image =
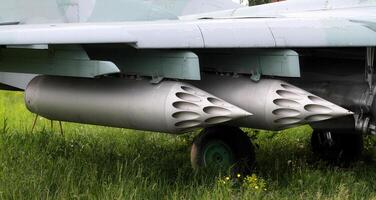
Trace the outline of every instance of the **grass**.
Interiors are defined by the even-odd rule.
[[[342,199],[376,199],[376,166],[373,161],[376,156],[373,138],[368,138],[363,160],[348,168],[333,167],[316,160],[310,151],[309,139],[311,130],[306,126],[277,133],[251,130],[246,130],[253,139],[256,146],[257,166],[252,177],[249,177],[247,184],[237,184],[236,178],[227,180],[225,176],[202,172],[196,172],[191,169],[189,158],[190,145],[196,133],[179,136],[174,136],[165,134],[64,123],[64,137],[60,135],[57,122],[51,131],[50,122],[39,117],[35,132],[30,134],[34,116],[23,107],[23,93],[0,92],[1,117],[0,128],[0,199]],[[257,191],[256,186],[264,187]]]

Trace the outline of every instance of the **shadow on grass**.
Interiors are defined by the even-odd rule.
[[[258,162],[256,172],[269,180],[276,190],[280,190],[284,188],[292,193],[299,191],[305,191],[313,193],[319,191],[326,194],[336,191],[335,189],[344,185],[348,187],[353,191],[357,191],[361,194],[364,193],[364,198],[368,195],[373,195],[376,188],[374,178],[376,174],[375,166],[375,142],[365,138],[369,142],[365,146],[365,150],[362,157],[358,162],[354,162],[345,167],[340,164],[335,164],[319,160],[311,151],[310,141],[311,131],[310,127],[301,127],[277,133],[273,132],[268,132],[250,131],[250,135],[254,138],[257,148]]]

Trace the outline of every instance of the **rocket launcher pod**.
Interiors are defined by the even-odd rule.
[[[225,76],[221,76],[210,74],[206,74],[203,81],[195,82],[191,82],[196,86],[217,96],[232,104],[236,105],[245,110],[252,113],[254,115],[234,121],[232,124],[237,126],[263,129],[270,130],[279,130],[304,124],[322,121],[353,114],[353,113],[339,106],[297,87],[283,81],[272,79],[263,79],[258,82],[254,82],[247,77],[241,76],[236,78]]]
[[[25,91],[25,99],[27,107],[30,111],[52,120],[56,120],[99,125],[173,133],[180,133],[188,131],[194,128],[212,126],[251,115],[252,114],[189,84],[173,81],[164,81],[158,84],[152,84],[145,80],[132,80],[117,78],[103,78],[97,79],[47,76],[38,76],[31,81]]]

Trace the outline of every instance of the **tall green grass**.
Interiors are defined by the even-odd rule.
[[[257,165],[254,173],[257,180],[263,180],[266,184],[266,190],[255,190],[252,186],[244,187],[230,179],[231,184],[221,184],[225,176],[202,171],[197,173],[191,169],[189,158],[190,145],[196,133],[179,136],[174,136],[165,134],[64,123],[64,136],[60,135],[58,124],[51,128],[48,120],[38,118],[35,132],[30,133],[34,116],[23,107],[23,93],[0,92],[0,199],[342,199],[376,199],[376,172],[374,143],[372,138],[367,140],[366,150],[363,160],[348,168],[341,168],[330,166],[316,159],[310,152],[309,139],[311,131],[309,127],[301,127],[278,133],[250,130],[246,130],[253,139],[256,146]]]

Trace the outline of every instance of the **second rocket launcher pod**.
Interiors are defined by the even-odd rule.
[[[204,80],[197,82],[191,81],[192,84],[219,97],[232,104],[252,113],[254,115],[234,121],[232,125],[244,127],[256,128],[270,130],[279,130],[300,125],[332,119],[353,114],[352,112],[321,98],[302,89],[280,80],[270,79],[263,79],[258,82],[254,82],[247,77],[243,76],[236,78],[225,76],[221,76],[206,74]]]

